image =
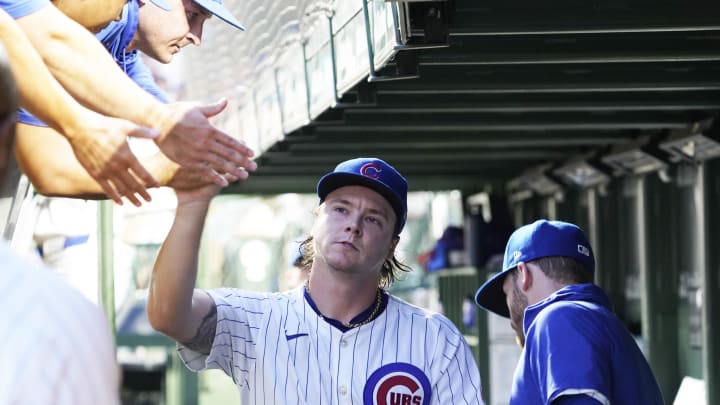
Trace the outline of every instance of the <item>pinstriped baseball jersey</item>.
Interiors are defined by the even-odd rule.
[[[118,404],[119,370],[115,361],[115,352],[107,322],[101,311],[51,271],[30,263],[13,251],[5,243],[0,242],[0,303],[4,311],[0,319],[0,357],[3,366],[0,370],[0,404],[44,404],[75,405]]]
[[[211,352],[207,357],[180,345],[178,350],[182,359],[191,370],[197,371],[207,368],[220,368],[232,378],[240,390],[242,404],[357,404],[400,405],[457,404],[483,404],[479,371],[465,340],[455,326],[446,318],[411,305],[393,296],[386,296],[387,307],[374,321],[344,332],[327,322],[312,309],[302,287],[283,293],[257,293],[234,289],[209,290],[217,306],[218,317],[216,335]]]

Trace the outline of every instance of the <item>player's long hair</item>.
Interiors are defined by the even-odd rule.
[[[401,272],[409,272],[413,270],[410,267],[398,260],[394,254],[390,259],[385,260],[381,269],[379,281],[379,286],[383,288],[387,288],[397,279]],[[299,249],[302,256],[301,262],[301,267],[308,270],[312,265],[314,257],[313,237],[309,236],[305,240],[301,242]]]

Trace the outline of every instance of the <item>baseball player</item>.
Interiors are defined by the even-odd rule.
[[[222,369],[240,389],[242,404],[439,404],[483,404],[480,375],[468,345],[459,331],[447,318],[411,305],[383,290],[405,268],[393,255],[406,220],[407,181],[389,164],[377,158],[358,158],[343,162],[319,180],[317,190],[320,202],[310,236],[301,246],[310,270],[309,281],[295,289],[279,293],[260,293],[231,289],[194,290],[200,237],[210,201],[218,191],[216,185],[194,190],[176,190],[178,204],[174,222],[155,263],[148,301],[148,316],[153,327],[179,342],[179,355],[191,370]]]
[[[602,289],[592,283],[595,263],[592,249],[580,228],[572,224],[559,221],[538,220],[515,231],[510,237],[505,250],[503,270],[480,287],[475,298],[480,307],[510,319],[523,350],[515,372],[510,401],[510,405],[611,405],[663,405],[663,399],[657,383],[647,362],[630,333],[612,311],[610,301]]]

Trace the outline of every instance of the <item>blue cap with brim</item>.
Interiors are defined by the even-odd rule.
[[[222,4],[222,0],[192,0],[196,3],[220,19],[233,26],[243,31],[246,29],[240,23]],[[155,5],[167,11],[171,10],[171,7],[167,1],[168,0],[151,0]]]
[[[327,174],[320,179],[317,185],[317,192],[321,203],[325,200],[326,196],[335,189],[346,186],[357,185],[369,188],[380,194],[389,202],[397,217],[395,232],[399,234],[405,225],[407,214],[407,196],[408,184],[403,176],[391,166],[382,160],[375,158],[356,158],[338,164],[333,172]]]
[[[509,317],[509,311],[506,301],[506,296],[502,288],[505,276],[521,262],[527,262],[546,257],[569,257],[575,259],[593,273],[595,268],[595,261],[591,246],[580,228],[574,224],[558,221],[539,220],[531,224],[525,225],[517,229],[510,237],[507,243],[505,251],[502,271],[491,278],[478,289],[474,299],[481,308],[505,317]]]

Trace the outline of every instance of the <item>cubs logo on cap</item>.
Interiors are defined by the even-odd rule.
[[[326,196],[335,189],[345,186],[356,185],[367,187],[382,195],[390,204],[396,215],[397,221],[395,230],[398,235],[405,225],[407,214],[407,196],[408,184],[404,177],[393,167],[380,159],[374,158],[357,158],[342,162],[335,167],[334,171],[323,176],[317,184],[317,192],[321,203],[325,200]]]
[[[509,317],[505,294],[502,289],[504,279],[507,273],[516,267],[521,262],[528,262],[545,257],[569,257],[575,259],[593,273],[595,269],[595,262],[593,253],[589,243],[581,229],[576,225],[561,221],[550,221],[542,219],[518,228],[510,237],[506,246],[502,271],[494,276],[482,285],[476,292],[475,301],[480,307],[505,317]]]

